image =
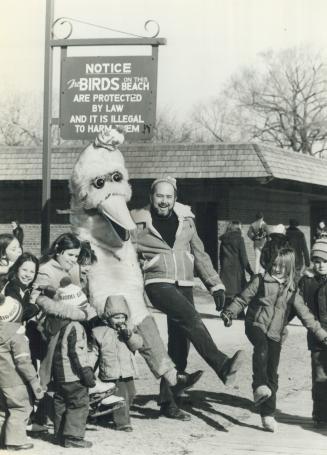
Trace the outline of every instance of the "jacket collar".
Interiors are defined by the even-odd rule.
[[[273,277],[267,272],[264,275],[264,282],[271,283],[275,283],[279,285],[281,284]],[[289,290],[291,292],[295,290],[295,286],[294,285],[290,285]]]
[[[132,211],[132,216],[135,223],[138,224],[142,223],[146,225],[150,231],[160,238],[162,238],[160,234],[154,227],[152,223],[152,218],[150,210],[150,204],[142,209]],[[192,212],[190,206],[175,202],[174,208],[173,210],[177,216],[179,221],[179,226],[175,236],[177,236],[180,231],[183,220],[187,218],[195,218],[195,216]]]

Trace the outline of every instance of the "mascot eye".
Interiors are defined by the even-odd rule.
[[[104,187],[105,183],[105,179],[102,177],[99,177],[95,178],[93,182],[93,186],[98,189],[100,189]]]
[[[112,181],[119,182],[123,179],[123,177],[121,173],[117,171],[113,173],[112,176]]]

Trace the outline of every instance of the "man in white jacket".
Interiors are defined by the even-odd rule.
[[[225,289],[196,231],[193,214],[188,206],[176,202],[176,195],[177,191],[176,180],[171,177],[165,177],[152,182],[150,198],[150,205],[140,210],[132,210],[132,216],[137,227],[135,238],[136,247],[143,272],[146,292],[153,306],[167,315],[168,329],[168,352],[180,373],[185,373],[190,341],[201,356],[214,370],[224,384],[231,383],[241,363],[242,351],[238,351],[231,359],[218,349],[194,306],[193,296],[194,272],[194,266],[199,276],[213,296],[218,312],[223,309],[225,294]],[[182,420],[189,420],[190,416],[179,409],[175,398],[163,378],[161,382],[159,403],[161,404],[161,413],[167,417]],[[198,371],[192,375],[201,375],[203,371]]]

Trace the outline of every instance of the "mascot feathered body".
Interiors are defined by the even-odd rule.
[[[128,180],[128,175],[123,156],[117,147],[122,143],[124,138],[122,134],[116,130],[110,130],[107,135],[101,135],[82,151],[74,167],[70,183],[71,195],[71,222],[73,231],[78,235],[80,239],[89,241],[97,257],[97,262],[93,264],[88,277],[90,297],[90,301],[100,316],[103,312],[107,297],[114,295],[124,295],[130,311],[131,321],[137,328],[144,341],[143,347],[140,351],[157,378],[173,369],[173,365],[165,350],[156,325],[145,304],[143,278],[137,259],[136,253],[130,238],[130,230],[134,229],[135,225],[130,215],[127,204],[131,196],[131,190]]]

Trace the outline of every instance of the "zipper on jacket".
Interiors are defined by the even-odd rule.
[[[117,364],[119,365],[119,369],[120,375],[118,375],[118,380],[120,376],[121,378],[122,376],[122,368],[121,363],[119,357],[119,344],[120,342],[118,338],[119,336],[117,332],[116,333],[116,356]]]
[[[177,264],[175,254],[173,250],[172,249],[172,253],[174,265],[175,271],[174,275],[175,281],[176,282],[178,281],[177,272]]]
[[[279,287],[276,300],[273,307],[273,313],[270,324],[268,325],[267,329],[267,333],[268,333],[270,329],[274,319],[276,312],[276,306],[279,298],[283,293],[283,291],[280,295],[280,291],[282,287],[281,283],[279,286]],[[284,328],[285,327],[280,328],[282,329],[281,333],[279,335],[281,339],[282,336],[282,332]],[[287,299],[287,295],[286,293],[286,297]],[[287,302],[286,303],[287,305]]]

